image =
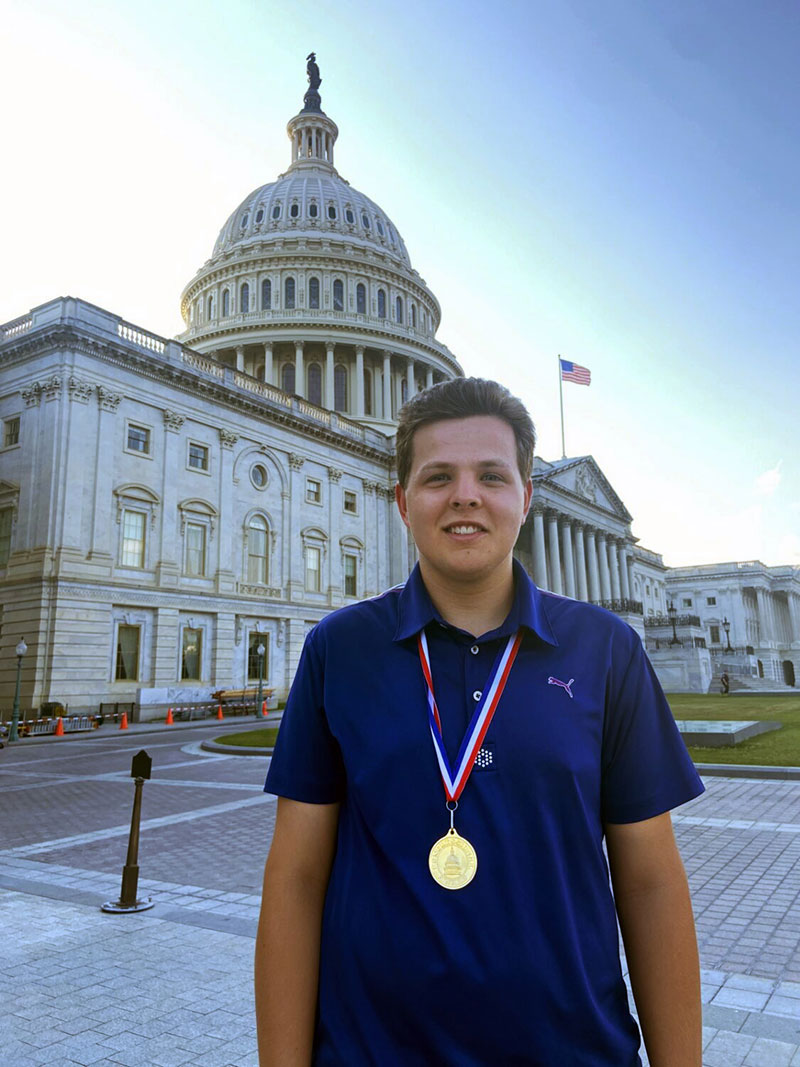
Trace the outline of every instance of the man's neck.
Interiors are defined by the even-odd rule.
[[[503,623],[512,607],[514,596],[514,581],[511,563],[488,578],[477,582],[460,581],[456,583],[443,581],[439,575],[429,570],[424,561],[420,559],[420,570],[427,591],[435,607],[446,622],[477,637],[497,628]]]

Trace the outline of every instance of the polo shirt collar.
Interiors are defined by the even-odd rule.
[[[494,636],[504,636],[507,625],[512,633],[520,626],[525,627],[547,643],[556,646],[558,642],[552,629],[540,592],[518,560],[512,559],[515,588],[512,607],[503,625],[494,632]],[[432,621],[443,621],[431,600],[421,575],[419,564],[416,564],[400,593],[398,604],[398,622],[393,641],[402,641],[415,636]]]

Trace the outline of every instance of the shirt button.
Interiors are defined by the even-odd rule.
[[[475,645],[473,645],[470,649],[471,654],[476,655],[478,654],[479,650],[479,646]]]
[[[480,701],[482,695],[482,691],[477,690],[473,692],[473,700],[476,702]]]

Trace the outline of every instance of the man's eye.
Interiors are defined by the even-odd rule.
[[[493,472],[487,472],[483,476],[484,480],[488,480],[503,481],[502,477],[498,474]]]

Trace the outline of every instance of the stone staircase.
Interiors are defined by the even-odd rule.
[[[773,679],[730,675],[729,680],[730,693],[743,692],[756,694],[761,693],[794,693],[800,696],[800,689],[788,686],[782,682],[777,681]],[[719,694],[721,690],[720,674],[716,673],[713,677],[708,690],[709,694]]]

